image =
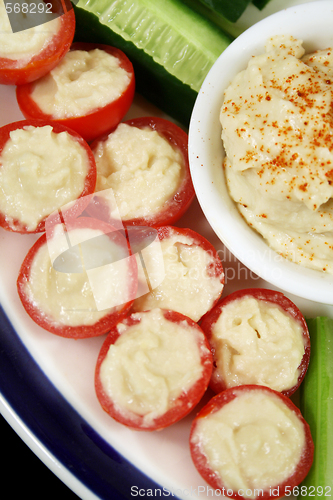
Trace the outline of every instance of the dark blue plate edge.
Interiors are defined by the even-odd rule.
[[[132,499],[139,494],[139,490],[151,496],[171,496],[176,500],[176,496],[141,472],[115,450],[87,423],[54,386],[33,358],[12,326],[4,310],[0,304],[0,390],[3,396],[16,414],[29,429],[39,442],[73,475],[94,494],[102,500],[115,500]],[[150,495],[151,492],[157,492],[157,495]]]

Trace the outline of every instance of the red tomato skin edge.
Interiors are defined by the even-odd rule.
[[[72,7],[59,17],[61,21],[61,26],[58,34],[54,36],[49,45],[41,52],[31,59],[27,65],[21,68],[16,67],[16,61],[4,58],[0,58],[0,84],[15,85],[22,85],[34,81],[48,73],[56,66],[69,50],[73,40],[75,32],[75,15]]]
[[[125,227],[134,226],[147,226],[154,227],[173,224],[178,221],[183,214],[187,211],[195,197],[195,193],[190,172],[188,154],[188,136],[186,132],[173,122],[159,117],[148,116],[125,121],[124,123],[131,126],[139,128],[149,127],[153,130],[155,130],[161,135],[175,148],[181,152],[185,166],[183,179],[176,192],[160,212],[149,217],[139,217],[121,221]],[[98,212],[98,214],[105,212],[105,218],[108,219],[108,210],[103,210],[103,203],[96,195],[91,211],[92,215]],[[107,140],[109,134],[96,139],[91,145],[92,151],[96,148],[98,143]]]
[[[31,97],[35,82],[28,83],[25,85],[21,85],[16,88],[16,98],[21,111],[26,118],[35,119],[44,119],[51,120],[64,125],[78,132],[87,142],[91,142],[98,137],[113,130],[123,118],[132,104],[135,92],[135,78],[133,66],[131,62],[121,50],[108,45],[79,42],[74,42],[69,50],[91,50],[98,48],[118,58],[121,62],[121,67],[125,69],[131,75],[129,84],[120,97],[103,107],[97,108],[85,115],[76,117],[62,118],[55,118],[51,115],[45,114]]]
[[[52,322],[27,297],[24,289],[26,284],[29,280],[30,272],[33,260],[39,248],[47,243],[46,234],[43,234],[34,244],[28,252],[22,264],[18,275],[17,284],[17,291],[24,308],[33,321],[45,330],[61,337],[76,339],[88,338],[102,335],[108,332],[112,327],[116,323],[128,315],[134,299],[122,305],[119,309],[104,316],[93,325],[70,326]],[[68,229],[83,228],[101,229],[106,234],[115,230],[114,228],[100,221],[90,218],[83,217],[71,220],[67,225]],[[135,256],[132,255],[130,261],[130,267],[129,271],[131,292],[131,296],[135,297],[137,286],[137,266]],[[120,243],[125,244],[130,256],[130,248],[127,241],[124,237],[120,236]]]
[[[2,151],[7,141],[10,137],[10,132],[14,130],[28,126],[40,127],[49,125],[52,126],[55,133],[68,132],[84,149],[87,155],[89,164],[89,169],[86,176],[84,188],[69,210],[70,217],[75,218],[81,214],[89,203],[91,197],[87,195],[93,194],[96,186],[96,165],[94,157],[89,146],[83,138],[79,134],[65,126],[54,122],[42,120],[23,120],[21,121],[14,122],[0,128],[0,159],[1,157]],[[8,221],[6,215],[0,212],[0,226],[9,231],[23,234],[30,233],[39,233],[45,231],[45,222],[48,216],[41,220],[35,230],[31,231],[26,228],[21,222],[17,220],[10,223]]]
[[[271,492],[265,489],[262,495],[255,497],[262,500],[267,500],[271,498],[281,498],[289,491],[302,482],[307,475],[312,465],[314,452],[314,445],[309,425],[304,419],[300,411],[292,402],[289,398],[281,393],[264,386],[254,385],[243,385],[236,387],[230,388],[214,396],[199,412],[193,420],[190,432],[190,450],[192,459],[195,466],[199,473],[212,488],[219,490],[228,489],[223,482],[211,468],[205,455],[200,450],[197,445],[193,443],[193,437],[199,420],[207,415],[214,413],[226,404],[235,399],[240,392],[255,390],[259,389],[269,394],[273,394],[279,397],[288,408],[292,410],[302,423],[305,435],[305,447],[298,464],[293,474],[282,483],[273,487]],[[227,497],[237,500],[244,500],[245,497],[235,493]],[[279,496],[274,495],[274,488],[279,486]]]
[[[116,406],[104,390],[100,378],[100,368],[102,363],[108,352],[110,345],[114,343],[120,335],[117,330],[116,325],[111,329],[102,346],[97,360],[95,372],[95,389],[97,397],[104,411],[110,415],[116,421],[134,430],[151,432],[163,429],[177,422],[190,413],[199,402],[207,389],[212,370],[212,357],[209,345],[201,329],[198,324],[188,317],[180,313],[169,310],[163,310],[164,317],[171,322],[180,323],[185,322],[192,328],[196,329],[201,335],[199,343],[201,354],[201,362],[203,366],[203,372],[201,377],[187,392],[183,392],[176,401],[173,407],[168,410],[165,414],[157,418],[148,426],[144,424],[143,417],[135,414],[125,416]],[[127,317],[124,321],[129,327],[140,322],[135,314]]]
[[[304,378],[309,365],[311,349],[309,332],[307,324],[301,312],[293,302],[280,292],[263,288],[249,288],[236,291],[230,294],[218,302],[202,319],[200,324],[210,342],[213,355],[215,358],[215,350],[212,341],[212,329],[219,317],[223,307],[232,302],[246,296],[250,296],[273,304],[281,306],[283,310],[299,323],[302,329],[304,341],[305,351],[301,362],[298,368],[299,372],[297,383],[291,388],[280,392],[286,396],[289,397],[297,390]],[[218,370],[214,367],[210,387],[215,393],[219,393],[227,388],[223,381],[218,375]]]

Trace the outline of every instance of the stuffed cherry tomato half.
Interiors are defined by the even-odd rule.
[[[31,248],[23,261],[17,281],[18,294],[27,313],[39,326],[56,335],[75,339],[98,336],[108,332],[113,325],[128,314],[137,290],[137,268],[135,258],[131,255],[127,241],[124,235],[107,224],[91,218],[81,217],[74,219],[70,218],[62,224],[60,216],[57,224],[53,222]]]
[[[96,366],[95,379],[96,394],[103,409],[115,420],[135,430],[153,431],[163,429],[178,421],[188,414],[201,399],[207,388],[212,368],[212,357],[208,343],[200,327],[189,318],[176,312],[158,309],[133,314],[114,326],[108,335],[101,349]]]
[[[118,207],[119,215],[125,226],[142,225],[156,226],[172,224],[178,220],[188,208],[193,200],[195,195],[190,173],[188,157],[188,136],[181,128],[171,121],[156,117],[143,117],[130,120],[119,124],[117,128],[108,135],[95,141],[91,146],[96,160],[97,174],[96,194],[94,198],[95,210],[102,211],[108,216],[107,202],[103,196],[104,190],[112,189]]]
[[[196,232],[190,229],[171,226],[156,227],[162,256],[161,263],[165,277],[160,283],[150,287],[150,291],[136,298],[133,305],[133,311],[142,311],[158,307],[177,311],[191,318],[196,322],[214,306],[220,298],[224,287],[224,270],[217,251],[208,240]],[[154,268],[156,260],[156,250],[153,246],[151,252],[148,247],[145,256],[146,269]],[[139,290],[141,287],[141,281],[139,276]]]
[[[75,132],[60,124],[39,120],[24,120],[6,125],[0,128],[0,225],[6,230],[23,233],[30,233],[41,232],[45,230],[45,221],[52,213],[62,209],[70,209],[73,217],[79,215],[88,203],[86,197],[94,192],[96,181],[96,167],[94,158],[90,148],[84,139]]]
[[[63,14],[48,22],[28,29],[13,33],[10,26],[8,17],[4,5],[0,10],[0,15],[3,22],[3,31],[0,35],[0,84],[20,85],[31,82],[44,76],[57,65],[69,50],[73,40],[75,31],[75,17],[73,8],[66,10],[65,2],[63,2]]]
[[[223,299],[202,319],[201,326],[206,334],[212,349],[214,360],[214,367],[210,387],[217,393],[227,388],[247,384],[265,385],[288,396],[294,393],[302,382],[309,364],[310,354],[310,338],[307,325],[302,314],[295,304],[280,292],[261,288],[240,290],[232,293]]]
[[[302,416],[300,410],[284,395],[267,387],[255,385],[245,385],[225,390],[214,397],[204,406],[193,421],[190,433],[190,448],[194,466],[210,486],[226,497],[241,500],[245,498],[266,500],[290,495],[294,488],[301,483],[308,473],[313,461],[314,446],[309,426]]]
[[[17,87],[16,94],[19,106],[25,118],[40,118],[52,120],[66,125],[79,133],[83,138],[89,142],[115,128],[127,112],[132,103],[135,90],[135,79],[132,63],[120,49],[102,44],[75,42],[60,64],[47,75],[33,83]]]

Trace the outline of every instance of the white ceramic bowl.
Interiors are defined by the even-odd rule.
[[[189,144],[190,166],[197,197],[205,215],[216,234],[233,255],[252,271],[268,282],[285,291],[306,299],[333,305],[333,276],[325,273],[305,268],[286,260],[270,249],[261,237],[246,224],[229,196],[221,166],[224,154],[221,138],[221,126],[219,120],[219,114],[223,98],[223,92],[237,73],[246,67],[251,56],[263,53],[266,40],[273,35],[286,34],[303,40],[306,52],[333,46],[333,0],[327,0],[303,4],[283,10],[266,18],[250,28],[237,38],[220,56],[205,79],[197,98],[192,114],[189,131]]]

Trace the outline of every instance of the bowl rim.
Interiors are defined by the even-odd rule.
[[[333,304],[333,275],[301,266],[282,257],[269,247],[260,235],[250,228],[238,211],[227,191],[221,166],[224,153],[221,138],[221,126],[219,122],[219,112],[223,97],[223,91],[237,73],[246,67],[251,56],[263,53],[266,40],[275,34],[289,34],[302,41],[306,52],[333,46],[333,30],[328,28],[333,25],[333,2],[329,0],[319,0],[290,7],[269,16],[247,29],[232,42],[217,59],[204,80],[194,105],[189,126],[189,157],[191,174],[198,201],[209,223],[217,236],[231,253],[249,269],[261,278],[284,291],[306,299],[327,304]],[[227,72],[223,71],[226,67],[230,68]]]

